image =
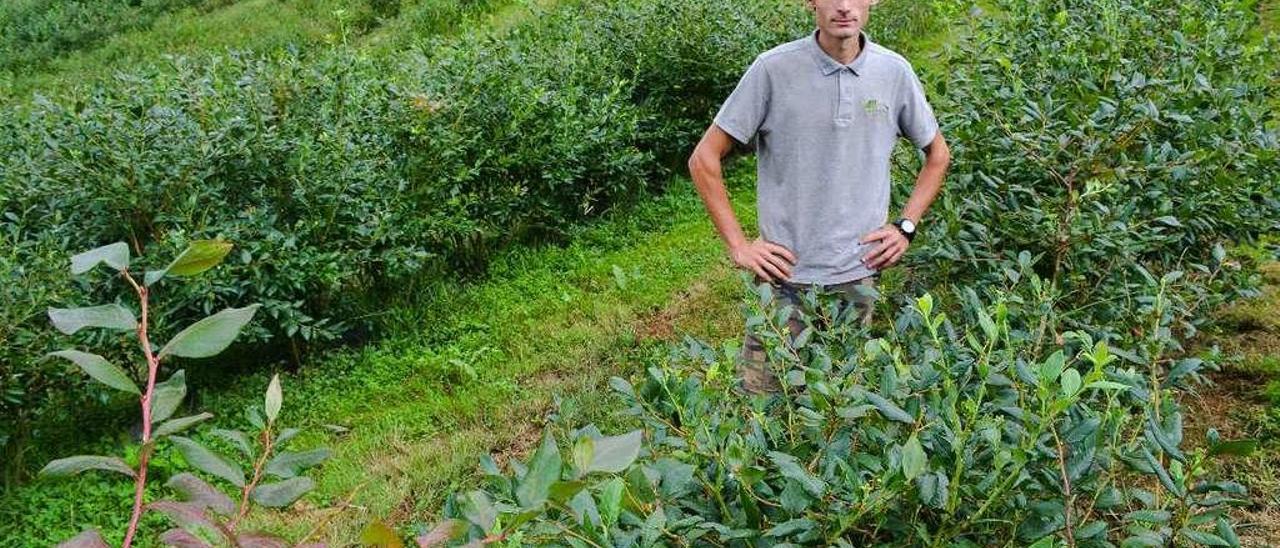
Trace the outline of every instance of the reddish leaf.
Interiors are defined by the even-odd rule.
[[[210,548],[209,544],[184,529],[176,528],[164,532],[159,538],[162,543],[168,546],[180,548]]]
[[[58,545],[58,548],[109,548],[96,529],[90,529],[82,532],[78,535]]]
[[[467,528],[467,523],[460,520],[450,519],[437,524],[431,531],[424,535],[416,538],[416,542],[420,548],[429,548],[446,545],[448,541],[453,540],[464,534]]]

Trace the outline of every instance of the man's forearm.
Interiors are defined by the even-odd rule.
[[[936,198],[941,189],[950,160],[950,152],[940,132],[926,152],[926,157],[924,165],[918,175],[912,193],[903,210],[902,216],[918,224],[926,211]]]
[[[722,173],[720,158],[710,158],[705,155],[695,155],[689,164],[691,178],[717,230],[730,251],[747,243],[746,237],[733,212]]]

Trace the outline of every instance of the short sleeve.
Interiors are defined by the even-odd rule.
[[[761,57],[757,57],[744,74],[733,91],[721,106],[713,122],[740,143],[747,144],[753,139],[763,124],[769,104],[770,88],[768,75]]]
[[[909,66],[906,68],[905,81],[900,87],[900,99],[898,107],[897,120],[899,128],[899,134],[907,138],[918,148],[923,149],[932,142],[938,132],[938,124],[931,107],[926,99],[923,87],[915,72]]]

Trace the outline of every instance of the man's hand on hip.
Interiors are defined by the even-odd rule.
[[[861,243],[879,242],[877,246],[863,256],[863,261],[865,265],[874,270],[881,270],[895,265],[906,251],[909,245],[909,241],[894,225],[886,224],[862,238]]]
[[[730,257],[737,267],[751,270],[762,279],[772,282],[790,278],[792,266],[796,263],[796,256],[788,249],[780,245],[759,238],[751,242],[734,249],[730,249]]]

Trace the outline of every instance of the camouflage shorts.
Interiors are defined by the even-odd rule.
[[[862,287],[874,289],[878,275],[874,275],[866,278],[840,284],[823,285],[811,284],[793,284],[789,282],[776,282],[772,283],[779,307],[790,303],[795,307],[787,325],[793,338],[797,336],[804,328],[800,307],[801,297],[810,287],[836,293],[840,296],[841,312],[850,304],[856,307],[862,325],[869,325],[874,307],[874,293],[858,289]],[[738,376],[745,391],[756,394],[776,392],[781,388],[775,376],[770,372],[762,342],[748,331],[744,336],[738,369]],[[759,284],[765,281],[757,276],[755,282]]]

